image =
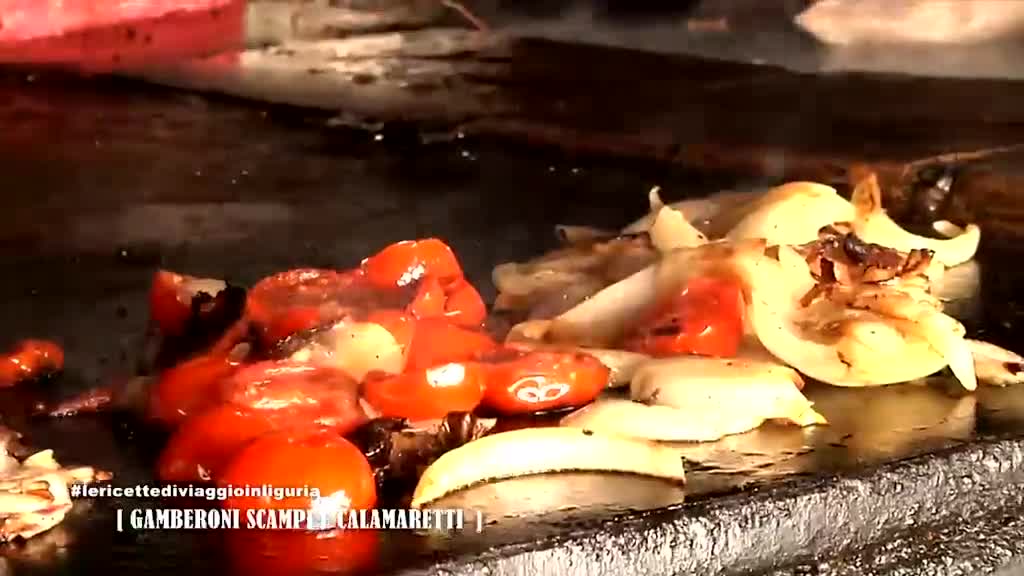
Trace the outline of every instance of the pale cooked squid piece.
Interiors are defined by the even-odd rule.
[[[960,323],[939,311],[933,299],[919,300],[910,293],[879,285],[842,288],[836,291],[823,290],[811,303],[805,299],[815,282],[809,270],[801,272],[796,258],[781,258],[789,248],[780,247],[780,259],[788,262],[785,266],[778,260],[763,256],[737,260],[739,274],[750,291],[747,307],[748,319],[759,340],[773,355],[808,377],[838,386],[875,386],[905,382],[929,376],[948,366],[966,389],[974,390],[977,384],[971,352],[964,337],[965,331]]]
[[[752,210],[727,234],[727,238],[734,240],[764,238],[768,245],[799,245],[814,241],[823,227],[836,223],[851,220],[855,214],[854,205],[840,196],[834,188],[821,184],[809,182],[791,182],[772,189],[755,202]]]
[[[979,382],[995,386],[1003,386],[1024,383],[1024,358],[1017,354],[990,343],[976,340],[967,340],[974,359],[975,369]]]
[[[623,398],[600,398],[594,402],[569,414],[561,419],[560,426],[571,428],[586,429],[601,433],[661,442],[689,442],[712,441],[729,434],[737,433],[757,427],[760,423],[747,427],[750,422],[737,423],[731,420],[727,422],[716,415],[703,415],[694,421],[690,412],[667,406],[648,405]]]
[[[904,229],[891,219],[882,207],[881,192],[876,175],[870,174],[857,183],[852,196],[852,202],[857,212],[851,223],[854,232],[864,241],[877,244],[903,252],[909,252],[915,249],[925,249],[934,252],[933,258],[947,267],[952,267],[966,262],[972,259],[977,251],[980,241],[980,228],[974,224],[968,224],[966,228],[962,229],[946,221],[939,221],[933,224],[936,231],[948,238],[935,239],[913,234]]]
[[[490,435],[470,442],[443,455],[426,469],[420,478],[413,495],[411,507],[423,508],[449,494],[482,483],[540,474],[564,472],[612,472],[652,477],[683,483],[685,479],[682,459],[673,449],[655,443],[577,428],[546,427],[522,429]]]
[[[668,406],[685,412],[688,419],[701,425],[709,438],[748,431],[771,419],[785,420],[801,426],[827,423],[824,417],[815,411],[812,404],[801,392],[804,382],[795,370],[777,363],[737,358],[725,359],[690,356],[654,360],[644,364],[635,371],[630,390],[632,399],[643,404]]]

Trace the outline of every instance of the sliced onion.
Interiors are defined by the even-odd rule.
[[[735,240],[762,238],[770,245],[802,245],[818,239],[820,229],[832,224],[851,220],[855,214],[854,206],[837,194],[835,189],[825,185],[808,182],[793,182],[774,188],[758,201],[753,211],[747,215],[727,234],[727,238]]]
[[[739,255],[752,254],[763,254],[765,247],[762,241],[752,241],[738,244],[714,243],[695,248],[682,249],[666,254],[655,264],[604,289],[585,302],[554,319],[548,327],[546,337],[551,341],[600,348],[612,348],[619,342],[629,328],[659,303],[678,293],[690,279],[696,276],[730,273],[729,261]]]
[[[681,201],[666,205],[671,208],[682,212],[693,226],[711,239],[720,239],[750,210],[752,205],[765,190],[723,191],[708,197]],[[634,234],[649,231],[663,204],[658,197],[658,203],[652,202],[650,213],[623,229],[623,234]]]
[[[973,371],[964,366],[961,326],[952,319],[933,310],[931,315],[910,321],[881,315],[873,312],[852,310],[826,304],[805,309],[798,303],[802,294],[796,290],[779,262],[766,257],[743,259],[741,273],[750,290],[747,312],[754,330],[762,344],[776,357],[811,378],[838,386],[873,386],[900,383],[926,377],[950,366],[966,388],[971,389],[975,386]],[[902,332],[904,347],[894,350],[891,345],[881,347],[880,342],[892,342],[887,337],[869,338],[872,323],[877,321]],[[840,323],[831,335],[821,328],[837,319]],[[823,310],[831,312],[831,318]]]
[[[946,221],[938,221],[932,225],[938,231],[948,237],[944,240],[930,238],[913,234],[904,229],[894,222],[883,209],[881,203],[881,193],[876,176],[872,175],[859,182],[853,193],[852,201],[857,211],[856,217],[851,222],[854,232],[864,241],[881,245],[903,252],[909,252],[915,249],[927,249],[934,253],[933,258],[948,267],[956,266],[972,259],[977,251],[980,241],[980,227],[970,223],[965,229],[961,229]]]
[[[689,223],[682,212],[664,205],[658,212],[649,232],[652,243],[658,251],[664,253],[679,249],[700,246],[707,243],[707,237]]]

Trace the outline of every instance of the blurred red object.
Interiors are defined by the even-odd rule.
[[[238,50],[245,45],[245,0],[0,0],[0,63],[75,65],[95,72],[191,58]]]

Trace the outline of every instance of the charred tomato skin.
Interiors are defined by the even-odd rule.
[[[373,470],[367,459],[356,446],[334,432],[320,431],[297,434],[282,432],[263,436],[250,443],[232,458],[217,482],[218,486],[254,486],[269,485],[276,488],[317,489],[321,498],[331,498],[333,512],[339,510],[334,505],[349,509],[369,509],[375,507],[377,496]],[[303,494],[277,499],[270,496],[238,496],[233,494],[223,503],[227,508],[240,510],[243,517],[249,510],[264,509],[295,509],[310,510],[314,504],[309,495]]]
[[[400,418],[412,421],[439,419],[456,412],[471,412],[479,405],[484,393],[485,372],[479,364],[472,362],[458,362],[392,375],[373,374],[363,382],[363,395],[367,402],[385,418]]]
[[[493,338],[481,330],[463,327],[451,322],[445,318],[428,318],[417,321],[415,332],[407,358],[406,370],[419,370],[456,362],[470,361],[479,355],[496,350],[498,345]]]
[[[251,411],[268,420],[278,429],[293,428],[308,424],[331,429],[342,435],[365,423],[367,418],[359,403],[358,383],[341,370],[331,367],[286,361],[266,361],[248,365],[238,370],[229,378],[222,380],[219,394],[222,402]]]
[[[432,276],[443,284],[463,276],[463,271],[452,249],[441,240],[434,238],[405,241],[393,243],[362,262],[361,268],[370,282],[382,288],[393,288],[409,286],[427,276]]]
[[[210,354],[196,357],[162,372],[150,393],[148,412],[151,419],[169,426],[176,426],[189,417],[221,403],[220,385],[240,368],[240,364],[226,355]]]
[[[732,357],[737,354],[744,333],[744,310],[742,289],[738,283],[728,279],[707,277],[693,279],[681,293],[658,309],[636,328],[627,339],[623,347],[628,350],[639,352],[658,357],[692,354],[715,357]]]
[[[59,344],[48,340],[27,339],[18,342],[6,356],[0,358],[0,387],[9,387],[24,381],[34,380],[63,370],[64,366],[64,353]]]
[[[581,406],[594,400],[606,387],[610,379],[610,370],[594,357],[582,353],[570,352],[527,351],[511,349],[504,349],[496,353],[482,357],[480,362],[486,372],[486,385],[482,406],[497,413],[510,416],[552,411]]]
[[[216,479],[227,462],[248,443],[275,429],[268,419],[250,411],[229,405],[223,405],[186,420],[173,434],[164,448],[157,465],[157,476],[160,481],[171,483],[203,483]]]

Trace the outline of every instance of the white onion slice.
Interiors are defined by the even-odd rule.
[[[759,238],[766,239],[768,245],[801,245],[818,239],[820,229],[832,224],[851,220],[855,214],[854,206],[839,195],[833,187],[809,182],[792,182],[772,189],[756,202],[756,207],[727,234],[728,239],[737,240]]]
[[[859,182],[853,193],[852,201],[858,213],[851,223],[854,231],[862,240],[906,252],[916,249],[926,249],[934,252],[933,258],[947,267],[952,267],[966,262],[972,259],[977,251],[980,241],[980,228],[974,224],[969,224],[964,230],[946,221],[939,221],[933,224],[934,228],[948,239],[935,239],[913,234],[902,228],[890,218],[881,206],[881,193],[876,176],[872,175]]]

